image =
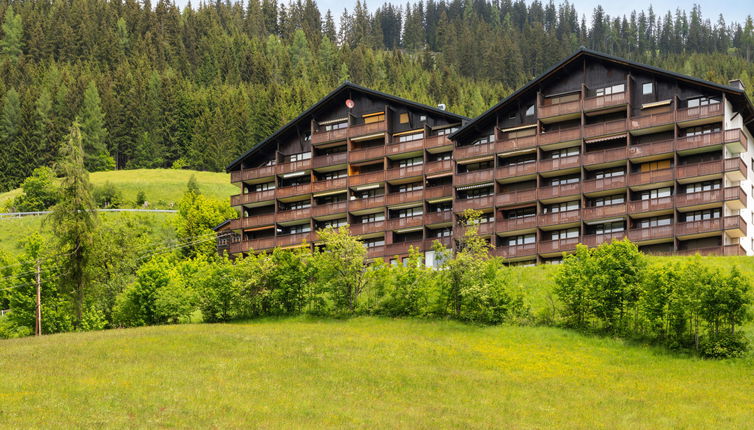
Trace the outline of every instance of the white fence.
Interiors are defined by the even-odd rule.
[[[97,209],[98,212],[136,212],[159,213],[176,213],[178,210],[170,210],[148,209]],[[29,216],[36,216],[45,215],[51,213],[51,211],[39,211],[35,212],[18,212],[0,213],[0,218],[20,217]]]

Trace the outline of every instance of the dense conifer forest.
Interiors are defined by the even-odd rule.
[[[99,0],[25,0],[0,3],[2,22],[0,58],[0,192],[15,187],[37,167],[53,163],[66,133],[75,120],[81,128],[87,170],[166,167],[220,170],[239,153],[261,139],[346,79],[428,104],[446,103],[449,110],[473,117],[582,45],[591,48],[722,83],[740,77],[751,91],[754,72],[754,27],[750,16],[738,23],[704,16],[697,6],[690,11],[639,11],[628,16],[610,17],[600,7],[583,16],[570,3],[477,0],[429,1],[401,5],[385,4],[372,11],[359,1],[351,12],[321,11],[313,0],[279,3],[274,0],[202,3],[181,9],[169,1]]]

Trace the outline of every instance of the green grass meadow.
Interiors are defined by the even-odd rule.
[[[670,354],[650,346],[626,343],[620,340],[587,336],[561,329],[533,327],[479,327],[450,322],[362,318],[340,321],[297,318],[233,324],[194,324],[60,335],[0,341],[0,423],[7,428],[271,428],[381,428],[648,429],[671,428],[700,429],[747,429],[754,423],[754,365],[750,359],[707,361]]]

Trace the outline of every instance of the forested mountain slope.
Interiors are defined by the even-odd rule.
[[[75,119],[81,124],[89,171],[132,168],[181,167],[219,171],[231,160],[345,79],[428,104],[445,103],[451,111],[473,117],[581,45],[719,82],[739,77],[752,89],[754,33],[751,17],[737,23],[705,19],[697,8],[690,11],[642,11],[626,17],[609,17],[598,7],[590,17],[579,16],[572,5],[478,0],[430,1],[401,6],[386,4],[371,13],[360,1],[352,12],[335,17],[309,0],[283,4],[273,0],[205,3],[182,10],[169,1],[44,0],[0,2],[2,21],[0,60],[0,192],[15,187],[36,167],[54,162],[59,144]]]

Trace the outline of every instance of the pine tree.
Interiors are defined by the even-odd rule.
[[[81,133],[84,151],[85,166],[87,170],[94,172],[98,171],[111,170],[115,168],[115,162],[108,152],[106,145],[107,131],[105,127],[105,116],[102,110],[100,96],[94,81],[91,80],[84,93],[83,104],[78,116],[81,126]]]
[[[6,93],[3,99],[2,108],[2,112],[0,118],[0,145],[2,145],[2,150],[0,150],[0,191],[6,191],[17,186],[25,176],[21,171],[23,167],[18,157],[23,145],[22,140],[22,114],[19,94],[15,89],[11,88]]]
[[[23,43],[23,28],[22,19],[20,15],[14,13],[13,6],[8,6],[2,26],[3,36],[0,42],[0,52],[4,61],[17,62],[22,53]]]

